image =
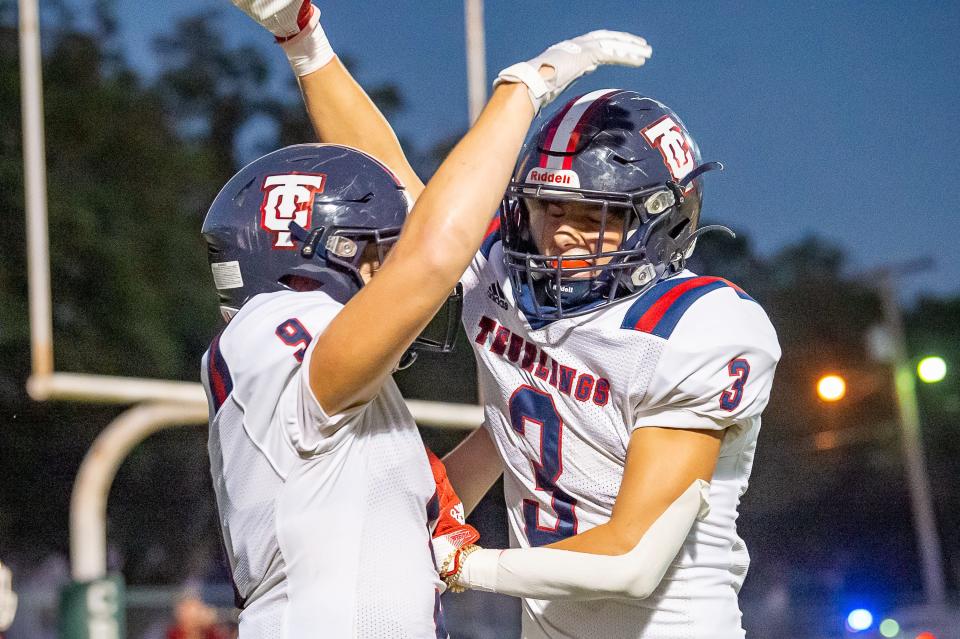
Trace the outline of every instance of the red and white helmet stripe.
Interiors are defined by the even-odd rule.
[[[610,96],[618,92],[618,89],[602,89],[587,94],[566,105],[563,111],[554,118],[554,126],[548,132],[544,142],[544,148],[553,153],[569,153],[575,150],[582,132],[581,124],[587,122],[591,113],[605,103]],[[539,167],[557,170],[567,170],[572,167],[573,155],[554,155],[542,152]]]

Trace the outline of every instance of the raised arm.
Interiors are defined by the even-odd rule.
[[[413,209],[390,256],[372,280],[357,293],[316,340],[310,364],[311,389],[328,415],[371,400],[410,344],[428,323],[458,280],[481,243],[492,210],[496,210],[534,111],[523,85],[505,84],[498,87],[478,120],[437,171]]]
[[[309,117],[320,141],[347,145],[362,150],[379,159],[392,170],[406,187],[409,193],[415,201],[424,190],[424,184],[411,167],[395,133],[387,120],[358,83],[353,78],[338,58],[334,57],[328,64],[314,72],[298,78]]]
[[[412,169],[390,124],[358,83],[353,78],[335,54],[319,21],[320,11],[307,0],[232,0],[235,5],[272,33],[286,54],[297,77],[310,120],[320,141],[350,146],[374,156],[391,169],[406,187],[408,193],[416,200],[424,189],[423,183]]]
[[[529,126],[536,112],[579,77],[602,64],[643,65],[651,50],[641,38],[616,32],[598,32],[553,46],[536,58],[507,68],[499,75],[492,97],[475,124],[443,162],[416,203],[391,254],[377,274],[346,305],[311,346],[313,353],[309,364],[310,385],[319,404],[329,415],[371,401],[406,349],[427,324],[461,276],[483,240],[491,212],[497,209]]]

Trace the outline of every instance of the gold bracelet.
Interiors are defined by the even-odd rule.
[[[444,573],[454,568],[454,571],[443,578],[448,590],[454,593],[460,593],[468,589],[459,583],[459,579],[462,573],[467,557],[474,552],[481,549],[481,545],[469,544],[451,555],[444,563]],[[448,565],[452,562],[453,566]]]

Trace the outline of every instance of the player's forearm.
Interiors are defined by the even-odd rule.
[[[403,232],[381,270],[351,300],[317,340],[311,366],[314,395],[329,415],[371,400],[399,358],[432,317],[454,287],[480,245],[490,217],[502,197],[533,112],[525,86],[506,83],[498,87],[483,114],[427,186],[407,220]],[[351,349],[337,348],[337,344],[357,344]],[[326,375],[329,370],[337,370],[339,375]],[[358,345],[356,335],[366,336]],[[388,305],[389,315],[382,313]]]
[[[547,546],[554,549],[602,555],[617,556],[629,552],[648,529],[655,519],[654,517],[645,527],[633,529],[626,529],[609,522]]]
[[[503,468],[499,454],[485,428],[481,427],[468,436],[453,450],[444,457],[444,464],[447,470],[447,477],[461,499],[465,512],[468,516],[479,502],[483,498],[503,472]]]
[[[475,124],[456,146],[431,179],[408,220],[404,231],[393,252],[396,260],[409,260],[425,286],[439,285],[445,292],[454,285],[472,258],[484,235],[491,217],[499,206],[525,135],[535,113],[523,84],[503,84],[497,88]],[[428,270],[423,269],[425,257]]]
[[[389,167],[405,185],[409,194],[416,199],[423,190],[423,184],[410,166],[395,134],[387,120],[358,83],[353,78],[338,58],[334,57],[329,63],[317,70],[298,79],[309,117],[320,141],[354,147],[375,157]]]
[[[546,548],[532,548],[501,550],[480,549],[466,556],[456,584],[468,588],[539,599],[577,599],[582,600],[612,597],[644,598],[653,593],[681,548],[694,522],[706,515],[708,484],[698,479],[662,514],[629,552],[615,556],[593,554]]]
[[[409,165],[394,133],[385,118],[337,58],[320,22],[320,11],[305,0],[231,0],[234,4],[275,36],[283,49],[299,82],[309,116],[320,141],[350,146],[368,153],[387,165],[404,184],[409,194],[415,199],[424,186]]]

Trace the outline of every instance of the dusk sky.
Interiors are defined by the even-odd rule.
[[[499,68],[534,55],[552,42],[598,28],[628,30],[648,38],[655,53],[641,70],[601,69],[574,88],[578,93],[607,86],[634,89],[662,100],[677,110],[699,143],[705,160],[723,160],[728,170],[706,176],[705,216],[747,233],[764,255],[813,232],[844,245],[851,257],[850,272],[921,256],[935,257],[936,270],[905,279],[904,296],[909,300],[922,290],[940,294],[960,294],[960,261],[955,244],[960,218],[955,203],[960,171],[960,2],[846,2],[826,3],[748,2],[486,1],[487,72],[492,80]],[[334,49],[353,58],[360,83],[397,82],[408,105],[393,123],[398,132],[424,148],[464,127],[467,116],[462,2],[458,0],[403,2],[318,2]],[[132,61],[148,74],[157,68],[150,42],[157,33],[172,29],[177,18],[205,7],[221,7],[224,29],[233,41],[261,42],[279,68],[285,61],[268,36],[225,0],[168,0],[162,3],[119,1],[125,45]]]

